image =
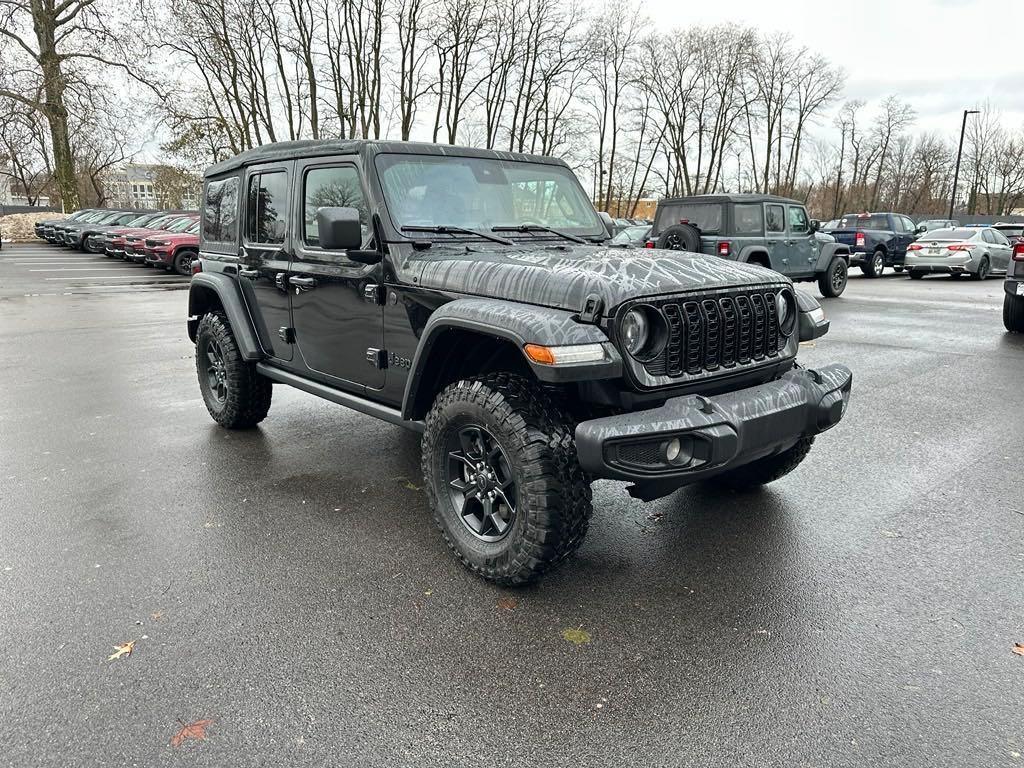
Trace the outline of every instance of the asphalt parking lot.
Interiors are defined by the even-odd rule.
[[[1024,658],[1011,652],[1024,638],[1024,503],[1019,500],[1024,417],[1015,402],[1024,369],[1024,339],[1003,333],[1000,281],[853,277],[844,298],[825,302],[833,330],[800,353],[805,365],[842,361],[855,371],[853,402],[843,424],[821,436],[801,469],[756,495],[687,489],[648,505],[630,500],[619,483],[595,485],[593,524],[578,557],[533,588],[506,591],[479,581],[457,566],[434,527],[421,493],[416,435],[279,386],[268,419],[253,433],[226,433],[209,419],[199,395],[185,317],[185,280],[41,246],[4,246],[0,267],[0,766],[303,765],[1024,766]],[[33,272],[40,255],[85,264],[89,273]],[[181,726],[210,719],[204,739],[170,745]],[[115,646],[135,640],[132,655],[109,661]],[[137,271],[144,285],[114,277]]]

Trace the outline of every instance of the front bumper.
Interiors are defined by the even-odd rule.
[[[575,433],[577,450],[581,467],[594,478],[625,480],[637,483],[629,492],[641,499],[658,498],[676,489],[789,448],[801,438],[817,434],[837,424],[845,413],[851,392],[852,372],[844,365],[832,364],[816,370],[792,369],[773,382],[711,397],[691,395],[674,398],[657,408],[580,422]],[[666,457],[666,449],[674,440],[679,440],[679,455],[670,462]]]

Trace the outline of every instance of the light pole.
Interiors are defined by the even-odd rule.
[[[964,110],[963,114],[960,138],[951,195],[948,218],[952,220],[956,197],[958,182],[965,133],[966,121],[969,114],[978,114],[979,110]]]

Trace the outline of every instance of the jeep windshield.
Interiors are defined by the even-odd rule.
[[[665,203],[658,206],[654,231],[660,233],[669,227],[682,223],[688,223],[694,225],[703,233],[715,233],[720,231],[723,218],[723,205],[719,203]]]
[[[571,171],[560,165],[489,158],[395,154],[381,154],[375,159],[381,186],[392,222],[401,231],[434,234],[461,234],[494,240],[483,233],[500,232],[504,237],[523,235],[532,238],[573,236],[606,239],[605,227]]]

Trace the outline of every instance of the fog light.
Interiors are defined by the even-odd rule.
[[[666,458],[669,463],[674,462],[679,457],[681,450],[680,440],[678,438],[674,438],[667,443],[665,451]]]

